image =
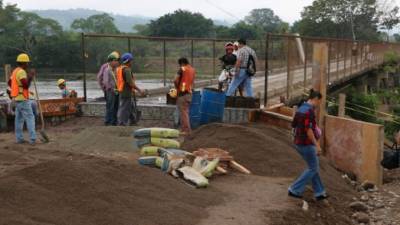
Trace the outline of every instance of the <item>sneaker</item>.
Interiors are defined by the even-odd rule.
[[[28,142],[24,140],[20,140],[22,141],[18,141],[15,143],[20,144],[26,144]]]
[[[321,201],[326,199],[329,198],[329,195],[325,194],[317,197],[316,198],[317,201]]]
[[[300,199],[304,198],[302,196],[298,195],[295,194],[290,191],[288,191],[288,196],[291,197]]]

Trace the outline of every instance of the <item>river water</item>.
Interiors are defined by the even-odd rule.
[[[39,96],[42,99],[48,99],[61,98],[61,92],[58,87],[55,80],[51,81],[37,81]],[[87,95],[88,99],[92,99],[102,97],[104,96],[102,91],[99,87],[98,83],[95,81],[87,81]],[[153,89],[163,87],[163,82],[159,80],[139,80],[135,83],[142,89]],[[83,81],[68,81],[67,84],[68,89],[77,91],[79,97],[83,97]],[[5,82],[0,82],[0,92],[6,92],[7,86]],[[30,90],[34,93],[34,88],[32,83]]]

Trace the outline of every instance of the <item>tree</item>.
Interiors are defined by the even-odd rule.
[[[167,14],[161,17],[156,20],[152,20],[149,25],[150,36],[180,37],[209,37],[213,35],[214,31],[214,25],[212,20],[205,18],[202,14],[198,13],[193,13],[188,11],[182,10],[178,10],[171,14]]]
[[[72,24],[71,23],[71,28],[74,30],[87,33],[107,33],[111,34],[120,33],[120,32],[114,23],[114,18],[109,15],[105,13],[104,14],[100,14],[94,15],[91,16],[86,19],[82,19],[84,18],[74,20]]]
[[[400,34],[394,34],[393,36],[396,42],[400,42]]]
[[[308,27],[316,28],[322,31],[334,32],[335,33],[334,37],[340,38],[370,40],[379,40],[379,34],[378,28],[379,22],[379,12],[377,9],[377,0],[315,0],[311,5],[306,7],[302,13],[302,21],[300,26],[303,35],[315,35],[315,30]],[[320,36],[325,36],[324,33],[318,32]]]
[[[133,26],[133,31],[134,29],[135,33],[146,36],[150,35],[149,25],[147,24],[137,24]]]
[[[254,26],[261,27],[264,32],[279,33],[283,31],[287,31],[289,26],[289,24],[281,20],[278,16],[274,14],[273,10],[272,10],[268,8],[264,8],[260,9],[253,9],[248,16],[245,17],[245,22],[249,24]]]
[[[231,28],[226,26],[215,26],[215,33],[216,38],[224,38],[229,39],[227,38],[232,38],[231,32]]]
[[[253,39],[253,40],[262,38],[262,36],[261,38],[263,31],[259,28],[253,25],[247,24],[246,22],[242,21],[239,22],[233,25],[233,26],[231,29],[231,37],[236,38]]]
[[[387,41],[389,41],[390,36],[390,32],[394,27],[400,23],[399,11],[399,7],[395,5],[394,1],[388,2],[386,0],[380,4],[381,8],[380,9],[380,24],[382,29],[386,29],[387,31]]]

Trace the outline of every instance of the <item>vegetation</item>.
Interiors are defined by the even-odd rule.
[[[292,32],[297,32],[303,35],[332,37],[359,40],[365,40],[376,41],[381,39],[381,33],[379,28],[384,28],[389,31],[393,29],[399,22],[398,7],[387,3],[387,1],[383,2],[376,0],[315,0],[311,6],[306,7],[302,13],[302,19],[294,24],[292,28]]]
[[[292,28],[270,9],[266,8],[253,10],[242,20],[231,26],[215,25],[213,21],[200,14],[182,10],[178,10],[151,21],[147,24],[130,24],[136,34],[148,36],[217,38],[233,40],[240,38],[259,40],[264,38],[266,32],[278,33],[299,32],[306,35],[348,38],[354,35],[357,39],[376,40],[383,37],[377,28],[392,29],[398,22],[398,8],[389,6],[384,9],[378,8],[376,0],[315,0],[312,5],[305,8],[302,15],[302,20],[295,23]],[[80,39],[80,32],[122,34],[113,17],[104,13],[96,14],[74,20],[69,29],[65,29],[55,20],[43,18],[34,13],[21,11],[16,5],[6,4],[0,0],[0,64],[14,64],[16,55],[22,52],[28,53],[32,58],[35,67],[57,72],[77,72],[81,70],[82,62]],[[162,73],[162,61],[163,49],[162,42],[142,40],[131,40],[131,48],[136,58],[134,66],[135,70],[141,73]],[[86,69],[94,74],[110,52],[114,50],[127,51],[128,44],[126,39],[95,38],[87,38],[85,49],[86,61]],[[212,43],[200,42],[195,43],[193,56],[199,60],[198,65],[207,65],[200,69],[206,73],[210,73],[213,53]],[[190,57],[190,42],[168,42],[166,48],[167,62],[175,62],[178,56]],[[223,42],[217,42],[216,55],[223,54]],[[265,47],[254,41],[253,47],[258,48],[261,56]],[[176,70],[175,66],[168,65],[167,71]],[[400,40],[400,35],[394,37]]]

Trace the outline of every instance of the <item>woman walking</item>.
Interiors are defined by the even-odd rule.
[[[318,200],[323,200],[327,198],[327,195],[319,174],[319,159],[318,157],[321,153],[321,148],[318,140],[321,136],[321,132],[317,125],[315,115],[315,108],[319,106],[321,101],[322,96],[320,92],[312,90],[311,91],[307,101],[301,104],[295,115],[292,126],[295,130],[295,141],[296,149],[301,156],[306,162],[308,167],[289,188],[288,193],[289,196],[297,198],[302,198],[306,185],[311,182],[315,198]]]

